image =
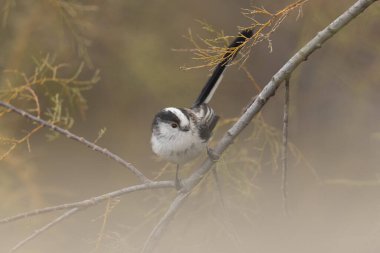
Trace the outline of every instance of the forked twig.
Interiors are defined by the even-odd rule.
[[[70,203],[48,207],[27,212],[23,213],[13,216],[1,219],[0,224],[3,224],[30,217],[42,214],[56,211],[69,209],[76,208],[81,208],[81,209],[96,205],[108,199],[113,198],[120,196],[137,191],[149,189],[168,188],[174,188],[174,181],[152,181],[146,183],[140,184],[127,187],[92,198],[77,202]]]
[[[24,213],[10,217],[0,220],[0,224],[8,223],[14,221],[29,217],[60,210],[65,210],[70,209],[67,212],[55,219],[39,229],[35,230],[32,234],[15,245],[10,251],[11,252],[15,251],[39,235],[46,231],[51,227],[55,225],[77,212],[85,209],[91,206],[94,206],[106,200],[130,193],[137,191],[149,189],[166,188],[174,188],[175,186],[174,181],[151,181],[138,185],[130,186],[122,189],[95,197],[78,202],[71,203],[38,209],[33,211]]]

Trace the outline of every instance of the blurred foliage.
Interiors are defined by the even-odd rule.
[[[74,117],[79,114],[83,119],[88,108],[87,101],[84,93],[92,88],[100,79],[98,70],[89,70],[93,67],[87,50],[90,41],[85,37],[84,32],[88,25],[85,21],[85,13],[96,11],[96,6],[82,4],[75,1],[64,1],[58,0],[29,2],[10,0],[6,0],[1,3],[2,24],[0,46],[4,50],[0,50],[0,99],[16,106],[50,122],[68,129],[74,125]],[[31,137],[41,130],[42,126],[27,122],[1,108],[0,113],[0,119],[2,123],[0,129],[0,161],[3,165],[0,174],[3,181],[2,188],[0,192],[1,196],[16,196],[18,191],[8,193],[17,187],[11,183],[19,184],[24,192],[21,196],[11,198],[17,201],[28,193],[32,203],[41,203],[41,196],[38,192],[39,187],[33,178],[35,174],[35,167],[32,160],[18,158],[19,155],[10,155],[22,143],[30,154],[31,150]],[[67,41],[72,41],[73,48],[62,51]],[[59,136],[54,132],[49,132],[47,136],[50,141]],[[64,31],[64,39],[54,31]],[[64,55],[73,55],[75,51],[77,56],[70,59]],[[63,59],[68,60],[68,63],[62,63]],[[53,39],[54,43],[45,39]],[[42,30],[50,28],[49,32]]]
[[[69,129],[73,126],[74,120],[72,116],[73,111],[79,110],[83,117],[87,108],[87,102],[82,92],[89,90],[99,79],[99,71],[95,72],[91,79],[87,80],[78,80],[83,68],[82,63],[74,73],[67,77],[62,77],[62,73],[68,68],[68,64],[61,64],[55,65],[53,60],[48,56],[41,60],[35,59],[36,67],[33,74],[29,76],[16,70],[5,70],[3,78],[5,84],[0,90],[0,99],[18,106],[33,113],[38,117],[42,117],[46,120],[54,124]],[[0,160],[7,156],[17,145],[29,141],[30,136],[43,127],[38,125],[21,138],[14,138],[0,137],[1,142],[6,145],[11,145],[7,152],[1,155]],[[8,111],[4,109],[0,109],[0,117],[4,116]],[[49,135],[49,139],[54,138],[57,134],[53,133]],[[65,73],[65,75],[70,75],[70,73]]]
[[[10,23],[16,19],[20,18],[20,14],[24,14],[31,10],[33,16],[22,17],[28,22],[34,22],[31,24],[38,26],[46,26],[48,22],[46,21],[52,21],[52,25],[59,31],[61,30],[65,31],[66,40],[71,42],[72,46],[78,54],[79,58],[84,60],[90,67],[92,64],[88,51],[91,41],[84,35],[91,25],[87,19],[86,21],[86,16],[97,11],[98,7],[95,5],[86,4],[73,0],[59,0],[37,1],[32,3],[28,2],[12,0],[5,0],[2,7],[2,24],[4,28],[10,29],[10,32],[19,33],[29,33],[33,31],[24,30],[20,27],[11,26]],[[40,14],[45,14],[43,19],[38,18],[35,16]],[[11,31],[14,29],[18,29],[18,31]],[[54,51],[58,49],[53,47]],[[61,45],[54,45],[59,47]],[[28,38],[22,37],[24,39]]]
[[[3,26],[2,35],[13,34],[20,36],[10,36],[10,41],[17,40],[25,46],[17,48],[18,44],[10,43],[6,40],[0,41],[0,46],[4,48],[10,48],[9,52],[18,52],[13,55],[2,54],[2,58],[10,60],[2,70],[0,89],[0,99],[13,104],[33,113],[38,117],[42,117],[50,122],[66,128],[71,128],[74,122],[73,115],[74,111],[78,111],[83,118],[87,107],[87,102],[82,92],[91,89],[93,85],[99,81],[99,70],[94,71],[91,76],[84,72],[85,65],[82,61],[86,61],[88,66],[91,65],[87,50],[90,41],[85,38],[84,31],[88,25],[85,19],[85,13],[97,11],[97,7],[93,5],[87,5],[72,1],[51,0],[47,1],[38,1],[31,6],[30,3],[8,0],[3,3],[2,10],[2,17]],[[79,62],[73,59],[71,63],[58,63],[57,58],[62,58],[58,49],[61,45],[57,44],[46,50],[43,36],[36,42],[37,50],[46,55],[41,57],[41,53],[31,56],[23,68],[28,69],[24,72],[18,68],[20,64],[15,64],[15,59],[31,53],[26,53],[25,41],[34,33],[22,25],[16,26],[12,24],[20,17],[27,24],[31,23],[37,27],[47,25],[49,19],[57,19],[49,15],[44,19],[40,19],[35,13],[56,13],[61,18],[50,24],[56,26],[56,30],[66,30],[66,36],[73,41],[78,55]],[[9,138],[2,135],[1,140],[3,144],[10,146],[1,156],[1,160],[13,150],[17,145],[25,142],[29,143],[30,136],[41,128],[40,126],[35,127],[21,138]],[[22,15],[27,12],[29,7],[34,15]],[[1,108],[0,117],[8,112]],[[49,139],[55,138],[56,134],[51,132]],[[50,32],[49,36],[54,35]]]

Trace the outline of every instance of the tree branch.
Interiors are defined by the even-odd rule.
[[[292,72],[315,51],[320,48],[324,43],[372,4],[378,0],[358,0],[358,1],[320,32],[283,65],[283,67],[273,76],[269,82],[258,95],[254,102],[248,105],[247,109],[234,125],[228,130],[217,144],[214,150],[215,155],[220,156],[231,145],[234,140],[245,128],[249,124],[253,118],[263,107],[285,79],[289,77]],[[186,198],[182,198],[173,208],[174,201],[167,212],[156,226],[148,238],[142,251],[144,253],[153,252],[161,234],[169,223],[168,219],[172,218]],[[189,178],[183,181],[183,193],[190,193],[194,187],[199,184],[215,163],[212,159],[208,158],[204,162]]]
[[[94,206],[106,200],[137,191],[149,189],[168,188],[175,188],[175,184],[174,181],[151,181],[146,183],[132,186],[120,189],[116,191],[112,192],[88,199],[78,202],[71,203],[38,209],[33,211],[20,214],[0,220],[0,224],[8,223],[13,221],[42,214],[60,210],[71,209],[65,213],[46,225],[41,228],[36,230],[29,236],[15,245],[10,251],[11,252],[15,251],[39,235],[46,231],[51,227],[59,223],[70,216],[77,212],[85,209],[91,206]]]
[[[96,205],[110,198],[114,198],[120,196],[137,191],[145,190],[149,189],[168,188],[174,188],[175,186],[174,181],[153,181],[146,183],[127,187],[111,192],[95,197],[81,201],[65,204],[38,209],[28,212],[23,213],[10,217],[4,218],[0,220],[0,224],[3,224],[30,217],[42,214],[61,210],[77,208],[82,209],[92,206]]]
[[[7,103],[0,101],[0,106],[5,108],[18,114],[26,118],[43,126],[61,134],[68,138],[76,141],[88,147],[93,150],[98,152],[114,160],[120,164],[127,168],[140,179],[143,183],[151,182],[151,180],[149,179],[132,164],[123,159],[119,156],[113,153],[108,150],[97,145],[96,144],[74,134],[69,131],[46,121],[27,112]]]

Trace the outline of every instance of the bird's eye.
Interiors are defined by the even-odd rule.
[[[173,128],[177,128],[178,126],[179,125],[175,123],[171,123],[171,127]]]

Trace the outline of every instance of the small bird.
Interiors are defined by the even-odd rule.
[[[208,104],[222,79],[226,66],[234,59],[241,48],[237,47],[253,36],[253,30],[242,30],[228,48],[232,49],[236,48],[238,50],[230,50],[223,56],[222,60],[215,68],[211,76],[203,88],[200,94],[194,103],[191,108],[186,108],[168,107],[163,109],[155,115],[152,125],[152,130],[151,143],[153,152],[159,157],[164,159],[177,165],[175,183],[177,190],[181,189],[181,185],[178,173],[180,166],[194,159],[207,149],[209,155],[212,156],[212,152],[207,148],[207,143],[217,123],[219,118]]]

